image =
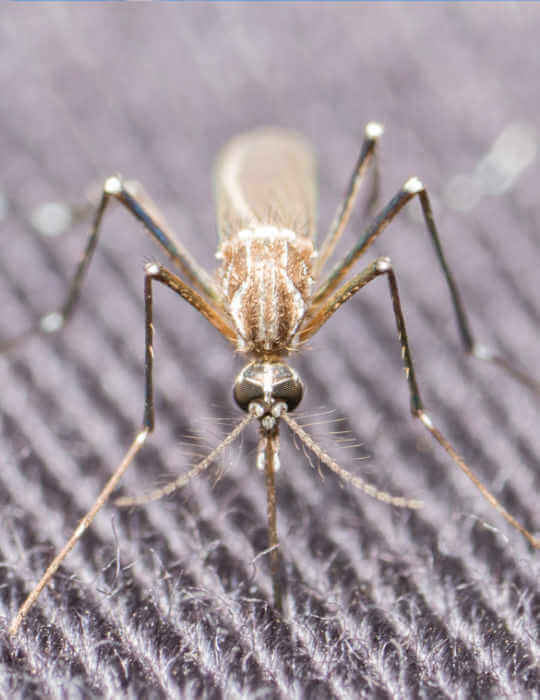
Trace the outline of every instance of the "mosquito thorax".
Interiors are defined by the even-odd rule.
[[[269,433],[275,426],[280,415],[285,411],[289,412],[294,410],[302,400],[304,389],[303,384],[297,372],[281,361],[254,361],[244,367],[235,380],[233,394],[235,401],[242,410],[253,413],[259,420],[264,430]]]

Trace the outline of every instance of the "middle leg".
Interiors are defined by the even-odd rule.
[[[86,277],[98,243],[103,218],[112,199],[120,202],[133,216],[139,220],[154,239],[165,251],[186,277],[189,283],[204,297],[206,304],[212,306],[216,312],[221,312],[223,308],[216,288],[210,276],[198,264],[189,253],[174,237],[154,204],[139,184],[132,181],[124,182],[117,176],[112,176],[105,181],[83,252],[67,290],[62,304],[55,310],[44,314],[28,329],[15,337],[5,341],[0,341],[0,355],[15,348],[23,341],[34,335],[55,333],[61,330],[72,317],[80,298],[82,287]]]
[[[333,292],[350,269],[401,210],[415,197],[419,198],[426,226],[434,247],[439,265],[442,271],[448,287],[457,322],[459,332],[464,350],[476,358],[496,364],[512,376],[537,394],[540,394],[540,382],[523,371],[491,348],[475,340],[459,290],[444,253],[427,191],[421,181],[414,176],[408,180],[398,192],[373,220],[364,233],[360,240],[343,259],[333,269],[314,295],[312,302],[312,310],[309,314],[308,323],[311,328],[314,319],[320,316],[322,311],[328,307]]]

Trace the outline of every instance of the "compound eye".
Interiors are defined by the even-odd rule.
[[[282,381],[275,383],[272,389],[272,398],[278,401],[286,402],[288,411],[293,411],[302,400],[304,390],[302,381],[297,376],[291,375],[290,377]]]
[[[243,410],[248,412],[250,403],[256,400],[263,398],[263,390],[259,383],[253,381],[246,377],[241,375],[234,384],[233,393],[234,398],[238,406]]]

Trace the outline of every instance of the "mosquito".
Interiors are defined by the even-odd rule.
[[[422,502],[383,492],[340,466],[292,416],[305,394],[301,378],[286,360],[305,344],[347,300],[380,276],[387,280],[410,398],[411,412],[499,513],[536,548],[540,548],[540,541],[524,528],[480,481],[435,424],[422,403],[411,353],[395,272],[389,257],[378,257],[348,281],[342,281],[369,246],[411,200],[417,198],[448,289],[464,351],[478,358],[496,363],[538,392],[538,384],[511,366],[504,358],[474,340],[457,285],[446,261],[426,188],[417,177],[410,178],[376,215],[347,255],[326,274],[322,274],[349,220],[362,181],[370,166],[373,176],[368,204],[375,204],[378,191],[377,143],[384,129],[374,121],[365,127],[363,144],[344,198],[319,249],[315,244],[315,158],[311,147],[297,133],[277,128],[262,128],[236,137],[223,150],[215,166],[219,241],[216,256],[220,265],[214,278],[202,269],[171,232],[141,185],[113,176],[105,181],[86,246],[61,308],[45,315],[25,334],[58,332],[73,315],[98,239],[102,220],[110,201],[117,200],[140,221],[178,268],[179,275],[152,261],[144,268],[145,341],[145,391],[143,423],[109,481],[13,618],[8,631],[14,635],[33,604],[113,492],[124,473],[154,429],[153,346],[153,292],[156,282],[167,286],[200,312],[248,362],[233,382],[234,402],[247,414],[205,458],[169,484],[141,498],[120,498],[115,503],[125,506],[143,503],[169,495],[206,470],[251,422],[258,423],[259,439],[256,463],[265,476],[267,498],[268,544],[275,610],[283,612],[279,543],[277,529],[275,475],[279,467],[279,433],[283,422],[316,458],[345,482],[376,499],[401,508],[419,508]],[[3,345],[4,351],[20,341],[20,337]]]

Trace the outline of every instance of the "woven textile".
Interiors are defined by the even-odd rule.
[[[266,540],[264,478],[255,468],[257,434],[253,425],[208,473],[170,499],[125,511],[106,505],[31,612],[14,641],[5,634],[7,623],[117,465],[142,419],[144,384],[143,263],[163,258],[135,221],[117,205],[108,215],[76,316],[62,334],[35,338],[0,358],[0,693],[1,697],[272,698],[526,698],[539,696],[540,556],[491,507],[411,414],[387,283],[379,279],[348,302],[292,362],[308,388],[297,418],[342,465],[390,492],[425,501],[424,509],[414,513],[388,507],[343,484],[302,450],[285,425],[282,430],[282,468],[278,476],[278,524],[288,589],[288,615],[282,620],[273,612]],[[215,219],[211,180],[213,157],[231,136],[257,125],[274,124],[302,131],[319,155],[319,235],[323,237],[347,184],[368,121],[385,124],[380,147],[381,206],[414,174],[422,179],[430,193],[445,249],[478,338],[538,377],[540,229],[539,162],[533,158],[538,129],[540,15],[529,4],[298,4],[100,4],[5,5],[0,13],[0,149],[1,157],[0,338],[10,338],[60,302],[84,245],[88,220],[58,238],[39,235],[30,223],[31,212],[44,201],[78,202],[90,186],[117,172],[142,181],[185,246],[211,271],[215,266]],[[391,255],[397,274],[422,397],[434,420],[489,488],[532,532],[540,530],[539,397],[497,368],[464,355],[448,294],[416,202],[410,203],[365,256]],[[240,417],[230,387],[243,362],[202,317],[165,289],[155,294],[156,432],[123,479],[120,494],[139,494],[181,472],[212,448]],[[344,253],[366,224],[359,202],[339,250]]]

